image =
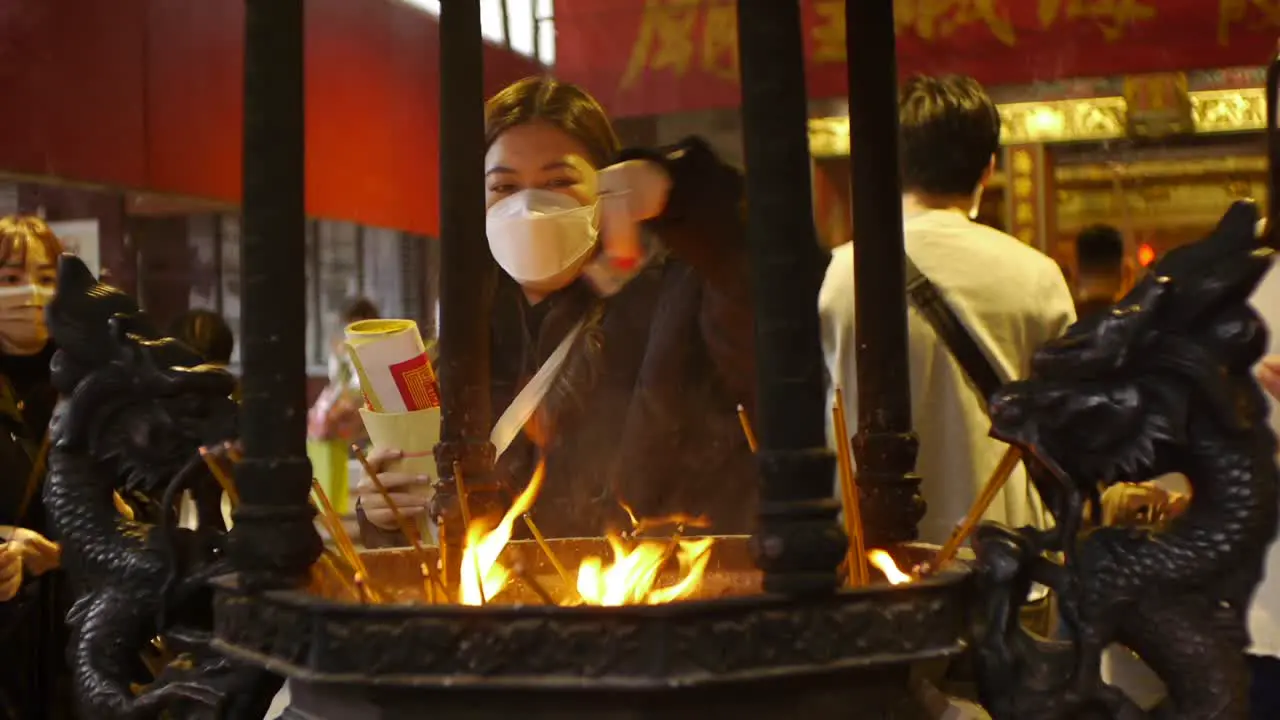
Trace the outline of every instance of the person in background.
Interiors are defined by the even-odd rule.
[[[1252,644],[1248,652],[1252,676],[1251,691],[1251,717],[1255,720],[1273,720],[1280,717],[1280,545],[1273,541],[1265,562],[1263,580],[1256,590],[1248,614],[1248,627]],[[1268,356],[1258,366],[1258,379],[1271,400],[1270,422],[1273,431],[1280,435],[1280,265],[1274,265],[1256,289],[1251,300],[1253,307],[1267,325],[1269,332]]]
[[[1277,354],[1269,356],[1261,362],[1258,374],[1260,382],[1265,390],[1276,400],[1280,402],[1280,350]]]
[[[70,600],[60,568],[60,548],[49,534],[39,487],[44,480],[47,430],[57,397],[50,380],[50,361],[54,351],[45,322],[44,309],[56,288],[56,261],[64,246],[43,220],[32,216],[0,217],[0,429],[0,567],[0,643],[7,657],[0,664],[0,719],[9,720],[40,718],[58,720],[72,716],[64,651],[68,638],[64,620]]]
[[[169,334],[198,352],[207,363],[224,368],[230,365],[234,349],[234,335],[229,325],[221,315],[215,312],[203,309],[192,309],[177,318],[170,327]]]
[[[358,376],[345,342],[345,328],[352,323],[380,318],[379,310],[371,300],[359,296],[348,301],[340,313],[328,362],[328,381],[309,410],[307,449],[317,481],[321,484],[336,511],[343,514],[349,511],[350,481],[354,465],[358,477],[358,461],[351,455],[352,444],[364,444],[367,436],[358,410],[365,404]]]
[[[1074,289],[1076,311],[1078,318],[1086,318],[1099,312],[1104,312],[1129,289],[1132,279],[1132,270],[1125,257],[1125,241],[1119,230],[1109,225],[1098,224],[1083,229],[1076,239],[1077,268],[1074,279]]]
[[[623,151],[603,107],[581,88],[541,76],[514,82],[486,103],[486,164],[475,180],[487,190],[487,244],[501,272],[491,314],[491,395],[500,438],[494,478],[514,493],[525,487],[542,459],[547,478],[531,514],[547,536],[599,536],[610,528],[627,529],[624,502],[640,517],[668,516],[676,511],[707,516],[715,533],[749,532],[754,520],[756,479],[753,459],[738,421],[736,406],[754,409],[754,339],[752,306],[741,210],[742,175],[719,160],[704,141],[694,138],[662,151]],[[377,539],[397,526],[378,493],[362,481],[360,514],[366,543],[404,543],[402,538]],[[375,469],[403,503],[421,515],[425,499],[406,489],[428,490],[429,478],[394,472],[395,452],[377,453]]]
[[[1026,377],[1034,351],[1043,343],[1062,334],[1075,318],[1073,299],[1058,264],[1050,258],[1013,237],[973,221],[982,191],[994,172],[995,154],[999,150],[1000,119],[995,107],[979,83],[968,77],[915,77],[899,92],[900,144],[906,254],[937,289],[1004,382]],[[910,379],[915,427],[919,437],[918,466],[929,508],[919,527],[922,542],[945,543],[957,521],[963,518],[1008,447],[990,437],[987,403],[925,316],[912,305],[908,312]],[[843,389],[847,426],[857,428],[854,267],[852,244],[835,248],[819,297],[823,347],[831,382]],[[984,518],[1014,526],[1044,524],[1044,510],[1019,465]]]

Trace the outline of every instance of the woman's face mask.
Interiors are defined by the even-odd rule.
[[[28,243],[25,248],[15,248],[6,264],[0,267],[0,351],[12,355],[34,355],[43,350],[49,339],[45,318],[45,309],[54,293],[55,272],[53,261],[40,243]]]
[[[487,214],[486,229],[490,250],[498,265],[524,288],[541,292],[554,292],[572,283],[597,247],[596,205],[583,205],[571,196],[550,190],[528,189],[511,194],[490,207]]]

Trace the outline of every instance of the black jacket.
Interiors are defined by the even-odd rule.
[[[623,502],[642,518],[681,512],[709,516],[717,533],[746,533],[753,525],[758,483],[753,460],[737,418],[736,405],[754,408],[755,369],[753,316],[742,220],[742,176],[721,162],[702,140],[692,139],[663,152],[626,152],[621,159],[647,158],[664,164],[674,182],[663,214],[646,225],[669,253],[649,265],[617,294],[601,300],[580,281],[531,307],[515,283],[504,277],[494,299],[491,358],[493,411],[495,420],[575,324],[585,316],[588,321],[537,417],[544,438],[548,476],[532,513],[547,536],[598,536],[610,528],[626,528]],[[520,435],[497,462],[496,475],[514,493],[525,487],[541,453],[527,435]],[[401,542],[362,523],[370,547]]]

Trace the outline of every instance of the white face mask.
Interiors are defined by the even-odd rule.
[[[597,246],[596,205],[582,205],[573,198],[553,191],[535,189],[518,192],[494,204],[487,212],[486,231],[491,252],[499,266],[522,286],[531,290],[549,292],[563,288],[573,281]]]
[[[53,295],[53,289],[34,284],[20,286],[0,287],[0,350],[10,355],[32,355],[41,351],[48,342],[48,332],[45,322],[45,308]]]

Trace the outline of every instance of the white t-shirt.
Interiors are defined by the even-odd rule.
[[[1273,541],[1264,564],[1264,579],[1257,589],[1248,616],[1249,629],[1252,641],[1251,654],[1280,658],[1280,544]],[[1260,283],[1251,300],[1252,304],[1267,325],[1270,333],[1268,355],[1280,354],[1280,265],[1274,265]],[[1272,400],[1270,422],[1273,430],[1280,436],[1280,403]]]
[[[1045,255],[1010,236],[970,220],[958,210],[923,210],[906,206],[905,245],[908,256],[933,283],[1006,381],[1026,377],[1034,350],[1058,336],[1075,320],[1073,299],[1058,265]],[[917,466],[928,511],[920,525],[921,541],[942,544],[967,512],[1008,446],[988,436],[990,424],[984,401],[922,314],[908,307],[910,377],[914,426],[920,442]],[[843,389],[848,429],[856,433],[855,307],[852,244],[835,249],[819,298],[824,352],[831,381]],[[1042,505],[1028,485],[1024,470],[1019,466],[985,517],[1014,526],[1044,526],[1046,518]]]

